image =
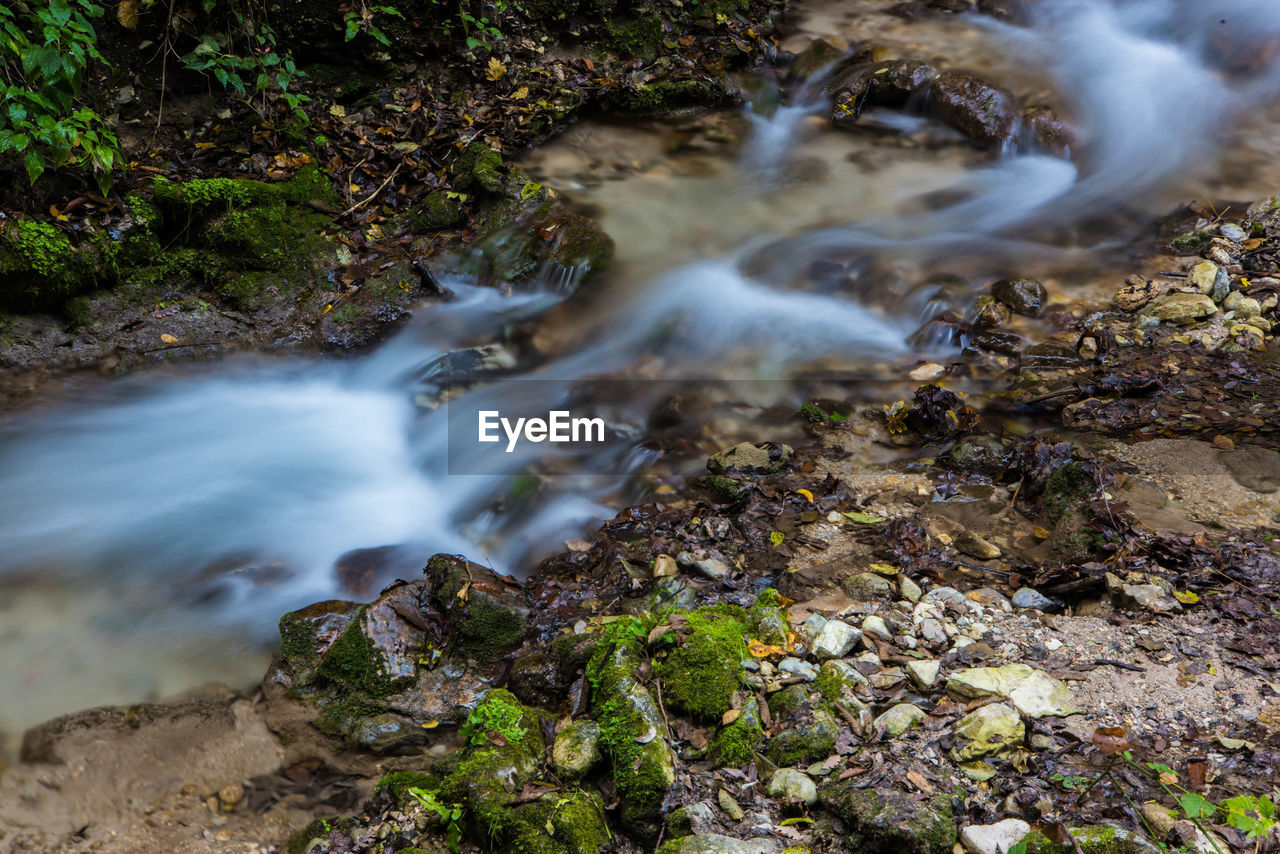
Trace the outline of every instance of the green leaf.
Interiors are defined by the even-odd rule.
[[[843,512],[842,515],[859,524],[876,524],[885,521],[884,518],[865,513],[854,511],[849,512]]]
[[[359,32],[360,23],[357,17],[352,13],[348,13],[345,31],[345,41],[352,41]]]
[[[30,182],[34,183],[37,178],[42,174],[45,168],[45,162],[43,157],[37,151],[28,151],[24,158],[24,166]]]
[[[1197,819],[1212,816],[1216,810],[1216,806],[1201,795],[1194,793],[1188,793],[1178,796],[1177,800],[1184,814],[1191,819]]]

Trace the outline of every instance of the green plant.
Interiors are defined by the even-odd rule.
[[[377,26],[375,18],[378,14],[404,19],[403,14],[393,6],[381,5],[369,5],[363,0],[357,0],[355,7],[345,13],[344,18],[345,29],[344,34],[345,41],[350,42],[361,33],[366,33],[385,46],[390,46],[390,40],[381,28]]]
[[[261,6],[248,0],[202,0],[202,8],[209,14],[220,13],[226,26],[221,33],[204,33],[194,49],[180,58],[181,64],[190,70],[211,75],[224,89],[233,90],[264,119],[271,101],[282,100],[297,119],[305,124],[307,120],[301,106],[311,99],[290,87],[306,75],[297,68],[290,54],[280,49],[275,31],[255,13]]]
[[[432,811],[437,815],[446,832],[446,843],[451,851],[455,852],[459,851],[462,838],[461,818],[463,813],[461,805],[457,804],[444,804],[439,801],[436,794],[417,787],[408,788],[408,794],[417,800],[423,807]]]
[[[28,5],[0,3],[0,75],[3,79],[4,107],[0,112],[0,155],[20,156],[29,181],[34,182],[46,169],[70,166],[90,169],[104,194],[109,187],[112,169],[123,165],[115,132],[91,109],[75,106],[91,61],[106,62],[96,47],[96,36],[90,19],[101,17],[104,9],[89,0],[33,0]]]
[[[463,31],[467,48],[472,51],[478,47],[490,48],[489,39],[500,41],[505,37],[497,25],[497,17],[503,14],[510,9],[519,12],[523,11],[518,3],[505,0],[495,0],[488,4],[493,10],[495,16],[493,20],[483,13],[477,15],[472,10],[469,0],[460,0],[456,13],[451,18],[447,18],[442,25],[442,32],[447,37],[452,35],[455,22]],[[440,5],[442,0],[432,0],[433,4]]]
[[[459,731],[461,735],[473,745],[479,745],[491,742],[502,744],[512,744],[520,741],[528,734],[522,722],[523,712],[519,707],[499,697],[491,697],[473,709]]]

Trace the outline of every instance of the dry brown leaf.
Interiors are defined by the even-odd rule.
[[[138,0],[121,0],[118,6],[116,15],[118,23],[125,28],[132,30],[137,28],[139,16],[139,9]]]
[[[741,711],[737,709],[730,709],[723,714],[721,724],[726,726],[735,722],[741,715]]]

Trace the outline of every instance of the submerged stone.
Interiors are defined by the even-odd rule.
[[[942,72],[934,79],[929,91],[929,100],[932,111],[943,121],[976,143],[988,146],[1001,144],[1011,137],[1016,117],[1016,102],[1012,95],[1005,90],[977,78],[954,72]]]

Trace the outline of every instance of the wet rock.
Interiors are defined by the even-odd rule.
[[[961,830],[960,839],[966,849],[974,854],[1007,854],[1008,850],[1028,835],[1032,829],[1028,823],[1019,819],[1009,819],[990,825],[971,825]]]
[[[1018,711],[1006,704],[1000,703],[981,707],[962,718],[955,728],[956,745],[951,750],[951,757],[958,762],[967,762],[1024,743],[1026,730]]]
[[[1173,254],[1180,256],[1197,256],[1208,249],[1214,237],[1208,231],[1198,230],[1177,237],[1169,242],[1168,247]]]
[[[985,330],[973,337],[973,344],[982,349],[997,353],[1015,356],[1021,352],[1025,344],[1024,338],[1013,333],[999,332],[992,330]]]
[[[307,683],[311,681],[325,654],[336,640],[343,635],[361,610],[360,604],[344,601],[326,601],[311,605],[283,616],[279,622],[282,658],[291,671],[296,682]]]
[[[1197,289],[1203,294],[1209,295],[1215,302],[1221,302],[1230,291],[1230,276],[1222,267],[1212,261],[1203,261],[1192,267],[1187,276],[1187,284]]]
[[[1053,108],[1045,105],[1036,105],[1025,110],[1022,117],[1023,125],[1030,133],[1032,137],[1041,148],[1054,156],[1063,157],[1069,154],[1072,149],[1078,147],[1078,139],[1074,129],[1069,123],[1057,115]]]
[[[1002,553],[998,547],[981,537],[971,532],[964,532],[955,539],[954,544],[955,548],[962,553],[980,560],[992,560],[1000,557]]]
[[[1067,344],[1050,341],[1036,344],[1026,348],[1020,356],[1020,366],[1026,368],[1039,368],[1062,369],[1077,367],[1081,362],[1081,356],[1078,350],[1072,346]]]
[[[352,743],[378,753],[407,752],[415,751],[428,742],[421,726],[404,716],[392,713],[385,713],[358,720],[354,725],[347,739]]]
[[[1131,312],[1137,311],[1154,299],[1166,293],[1169,288],[1165,285],[1155,283],[1137,275],[1126,278],[1126,285],[1112,297],[1112,305],[1118,309]]]
[[[569,779],[578,779],[586,775],[602,758],[600,747],[600,728],[594,721],[588,720],[574,721],[566,726],[555,739],[552,750],[552,765],[558,774]]]
[[[921,726],[926,716],[923,710],[911,703],[901,703],[892,707],[874,720],[874,727],[889,737],[897,737],[909,729]]]
[[[809,46],[795,56],[790,69],[791,75],[798,80],[808,80],[819,72],[832,66],[843,57],[844,52],[824,39],[815,39]]]
[[[1012,598],[1012,603],[1015,608],[1048,611],[1056,610],[1056,604],[1033,588],[1025,587],[1016,591]]]
[[[833,82],[838,88],[831,117],[832,123],[837,127],[848,127],[857,122],[863,108],[871,106],[903,107],[915,95],[922,92],[936,76],[934,69],[922,63],[911,60],[891,60],[854,70],[851,74]]]
[[[861,572],[853,575],[845,579],[841,585],[842,590],[854,600],[866,600],[891,596],[894,592],[892,582],[876,574],[868,572]]]
[[[931,110],[943,121],[976,143],[988,146],[998,145],[1011,138],[1016,116],[1016,102],[1012,95],[1005,90],[971,76],[954,72],[942,72],[934,79],[929,92]]]
[[[824,784],[819,789],[819,800],[846,824],[844,840],[847,851],[881,851],[899,854],[950,854],[957,840],[951,795],[940,793],[924,801],[918,801],[907,793],[886,787],[856,788],[856,778]]]
[[[1178,292],[1167,294],[1153,301],[1142,310],[1142,316],[1153,318],[1160,321],[1173,322],[1193,320],[1214,315],[1218,308],[1209,295]]]
[[[1223,237],[1233,242],[1240,243],[1244,242],[1249,237],[1245,231],[1240,225],[1232,223],[1225,223],[1219,226],[1219,234]]]
[[[1009,700],[1025,715],[1035,718],[1053,715],[1066,716],[1080,711],[1074,704],[1070,690],[1061,682],[1025,664],[1018,663],[995,667],[972,668],[953,674],[947,681],[947,692],[958,698],[969,700],[992,696],[999,696]]]
[[[1047,291],[1043,284],[1034,279],[1020,277],[997,281],[992,286],[992,295],[998,300],[1009,307],[1014,313],[1031,317],[1037,316],[1047,301]]]
[[[789,768],[782,768],[775,772],[770,779],[766,789],[766,794],[787,804],[802,804],[807,806],[816,803],[818,798],[817,788],[813,781],[803,772]]]
[[[1011,318],[1011,312],[1010,307],[991,296],[985,294],[977,299],[968,319],[970,324],[975,328],[984,329],[996,328],[1007,324]]]
[[[905,668],[913,683],[921,690],[927,690],[933,687],[939,674],[940,662],[936,660],[916,660],[906,663]]]
[[[842,658],[852,649],[859,639],[859,632],[853,627],[843,622],[836,620],[831,620],[825,623],[813,642],[812,649],[814,656],[820,661]]]
[[[737,472],[761,474],[773,474],[786,470],[795,452],[789,445],[769,442],[761,443],[741,443],[718,453],[708,460],[707,467],[712,474],[724,474],[728,472]]]
[[[571,678],[566,679],[560,668],[558,660],[553,656],[541,651],[537,651],[520,656],[512,662],[508,678],[508,687],[522,702],[545,708],[556,708],[563,698],[565,689]]]
[[[425,571],[431,587],[431,599],[436,608],[447,616],[452,627],[453,643],[473,659],[482,663],[492,663],[520,645],[528,632],[529,607],[522,594],[494,571],[456,556],[438,555],[430,560]]]
[[[784,846],[782,842],[770,839],[741,840],[731,837],[715,834],[687,836],[667,842],[659,848],[657,854],[773,854],[782,850]]]

